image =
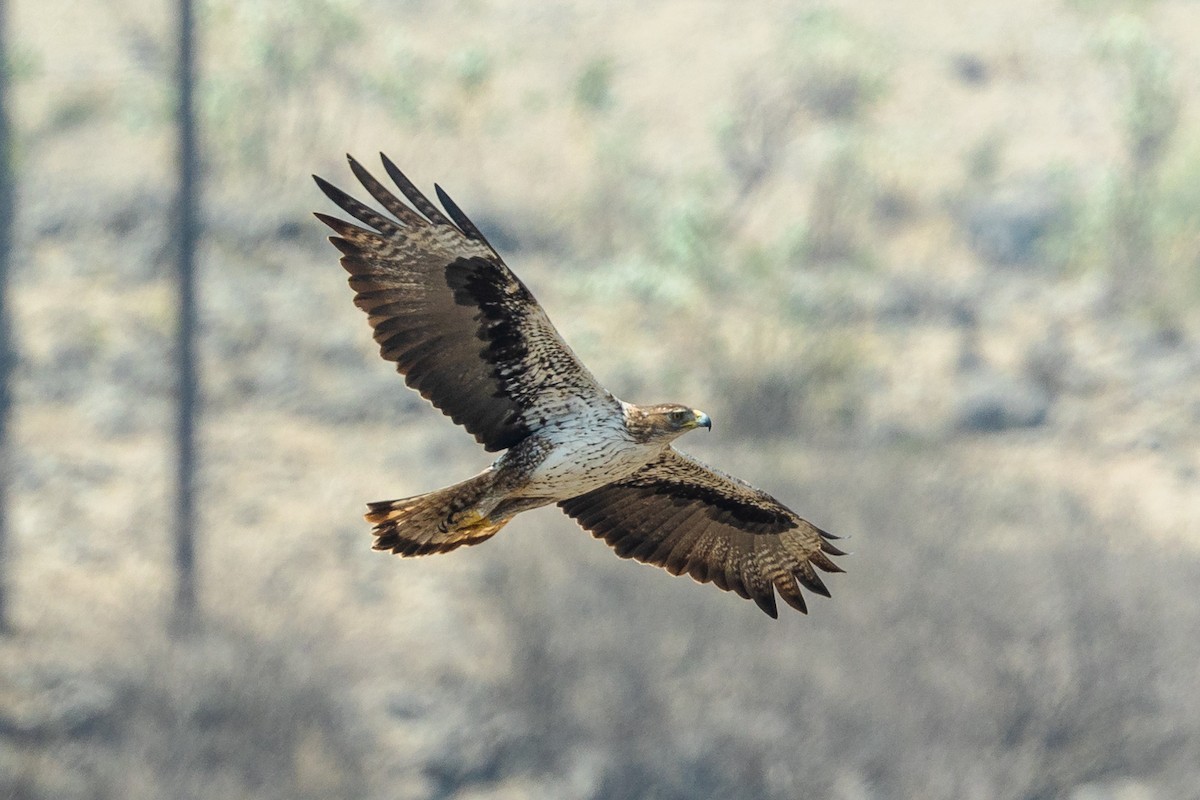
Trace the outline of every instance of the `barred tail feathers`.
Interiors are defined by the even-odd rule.
[[[489,470],[474,477],[458,484],[428,493],[403,499],[369,503],[365,519],[374,525],[373,532],[376,538],[372,549],[391,552],[406,557],[448,552],[461,546],[478,544],[494,535],[511,517],[495,520],[475,508],[491,485],[493,477]]]

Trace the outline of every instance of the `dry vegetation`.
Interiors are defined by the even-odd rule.
[[[0,798],[666,798],[1200,798],[1200,552],[1200,106],[1200,17],[1188,0],[926,3],[726,4],[327,0],[209,0],[203,7],[206,204],[201,581],[206,627],[190,640],[167,638],[171,296],[165,213],[170,201],[170,21],[156,2],[100,4],[14,2],[21,183],[15,309],[20,348],[11,573],[17,634],[0,642]],[[324,207],[307,174],[348,180],[340,153],[386,150],[424,187],[438,180],[491,236],[597,374],[629,400],[684,399],[713,413],[717,432],[684,440],[686,449],[760,484],[851,542],[854,555],[810,616],[772,622],[738,599],[619,560],[551,509],[525,516],[495,541],[445,558],[404,562],[369,551],[362,503],[432,489],[487,463],[470,439],[418,401],[377,357],[311,209]]]

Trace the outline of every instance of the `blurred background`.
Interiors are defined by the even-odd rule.
[[[1193,0],[969,0],[960,3],[413,0],[200,0],[196,15],[203,228],[197,257],[201,396],[196,528],[198,625],[188,636],[171,636],[175,285],[170,213],[175,194],[175,5],[148,0],[9,0],[8,46],[17,194],[10,302],[16,346],[6,573],[11,634],[0,638],[0,797],[21,800],[139,798],[1048,798],[1138,800],[1200,797],[1200,8]],[[411,393],[378,354],[314,210],[333,211],[309,173],[354,190],[344,153],[373,166],[383,149],[425,190],[437,180],[487,233],[586,363],[618,395],[633,402],[684,401],[713,415],[715,431],[682,439],[681,448],[769,490],[822,527],[850,538],[830,599],[774,622],[737,597],[618,558],[553,508],[524,515],[493,541],[443,557],[406,561],[371,551],[363,504],[426,491],[471,475],[490,461],[471,438]]]

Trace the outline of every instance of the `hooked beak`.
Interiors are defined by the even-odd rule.
[[[703,427],[711,431],[712,425],[711,418],[704,412],[697,410],[692,410],[695,418],[695,427]]]

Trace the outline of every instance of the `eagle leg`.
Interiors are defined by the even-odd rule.
[[[364,519],[374,524],[374,549],[391,552],[403,556],[417,556],[451,551],[461,546],[477,544],[493,536],[511,519],[511,515],[500,516],[481,510],[488,507],[488,496],[493,484],[493,474],[489,470],[461,483],[425,494],[402,499],[370,503]]]

